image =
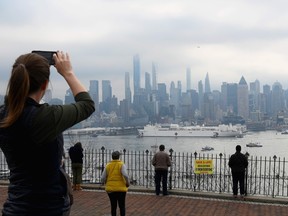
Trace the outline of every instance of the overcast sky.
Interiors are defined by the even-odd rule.
[[[29,52],[35,49],[48,50],[63,50],[70,54],[75,72],[88,89],[90,80],[111,80],[113,93],[121,100],[124,95],[124,82],[125,72],[130,72],[131,87],[133,88],[133,55],[139,54],[141,59],[141,81],[144,88],[144,72],[152,72],[152,62],[157,63],[157,70],[158,82],[166,83],[168,92],[171,81],[182,80],[183,90],[186,90],[186,68],[191,67],[192,89],[197,89],[197,84],[200,79],[204,82],[207,71],[209,75],[211,88],[219,90],[222,82],[239,82],[243,75],[248,84],[258,79],[261,85],[268,84],[272,86],[274,82],[279,81],[286,90],[288,86],[287,74],[288,70],[288,1],[272,0],[179,0],[130,0],[105,0],[101,1],[93,0],[0,0],[0,42],[1,46],[0,55],[0,94],[4,94],[14,60],[21,54]],[[68,87],[56,70],[52,68],[51,85],[54,97],[64,98],[65,92]]]

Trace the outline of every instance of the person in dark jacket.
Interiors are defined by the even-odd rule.
[[[160,193],[161,179],[162,181],[162,187],[163,191],[162,191],[164,196],[168,195],[167,187],[168,167],[172,166],[171,165],[171,161],[169,155],[163,150],[165,150],[165,146],[164,145],[160,145],[159,147],[159,151],[153,156],[152,161],[152,165],[154,166],[155,170],[155,189],[156,195],[159,195]]]
[[[81,142],[77,142],[74,146],[70,147],[69,151],[69,155],[72,163],[73,183],[73,190],[82,190],[81,185],[82,181],[82,177],[83,159],[83,150]]]
[[[5,103],[0,109],[0,146],[5,156],[10,172],[8,192],[8,197],[2,208],[2,215],[7,216],[66,216],[70,215],[71,201],[69,194],[69,180],[61,164],[63,153],[63,137],[62,132],[89,117],[95,110],[94,103],[85,88],[74,74],[70,60],[69,55],[62,52],[57,52],[53,57],[57,71],[66,81],[74,96],[75,103],[67,105],[57,105],[41,104],[40,102],[49,84],[50,70],[50,66],[48,60],[40,55],[35,53],[30,53],[19,56],[13,65],[10,79],[8,84]]]
[[[245,169],[246,169],[248,165],[248,161],[247,157],[243,154],[241,152],[241,147],[242,146],[238,145],[236,147],[236,153],[230,156],[228,164],[232,171],[233,187],[233,195],[236,199],[238,192],[238,182],[240,186],[240,192],[241,198],[244,198],[244,185]]]

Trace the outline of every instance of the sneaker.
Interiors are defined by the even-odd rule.
[[[237,198],[237,195],[233,195],[234,198]]]

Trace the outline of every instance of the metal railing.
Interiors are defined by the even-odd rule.
[[[170,148],[169,153],[172,161],[172,165],[169,170],[168,187],[172,189],[209,192],[222,193],[232,193],[232,175],[228,163],[230,155],[198,153],[181,152],[174,152]],[[276,197],[284,197],[288,196],[288,162],[283,158],[279,158],[275,156],[271,157],[256,157],[247,155],[249,164],[245,176],[245,193],[249,195],[256,195]],[[154,168],[151,163],[154,151],[128,151],[124,148],[120,159],[125,162],[130,179],[131,184],[148,188],[154,188]],[[83,176],[83,183],[100,183],[102,172],[106,165],[111,159],[112,150],[107,150],[103,147],[100,149],[84,149]],[[195,174],[195,160],[213,160],[213,172],[210,174]],[[0,158],[0,179],[8,179],[7,172],[8,168],[4,157],[1,151]],[[65,162],[65,168],[68,174],[72,177],[71,162],[67,154]]]

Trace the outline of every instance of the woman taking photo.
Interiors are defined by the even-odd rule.
[[[8,197],[3,207],[2,214],[5,216],[26,215],[33,216],[65,216],[69,215],[71,205],[68,193],[68,184],[65,171],[61,167],[61,161],[63,153],[63,139],[62,132],[74,125],[89,117],[95,110],[93,101],[82,84],[74,74],[70,60],[69,55],[62,52],[58,52],[52,56],[56,64],[54,66],[60,75],[65,79],[73,94],[75,99],[75,103],[67,105],[57,105],[39,104],[49,84],[50,70],[50,66],[47,59],[38,54],[32,53],[25,54],[18,57],[13,65],[10,79],[8,84],[4,106],[0,106],[0,146],[5,155],[10,170],[10,174],[8,192]]]

